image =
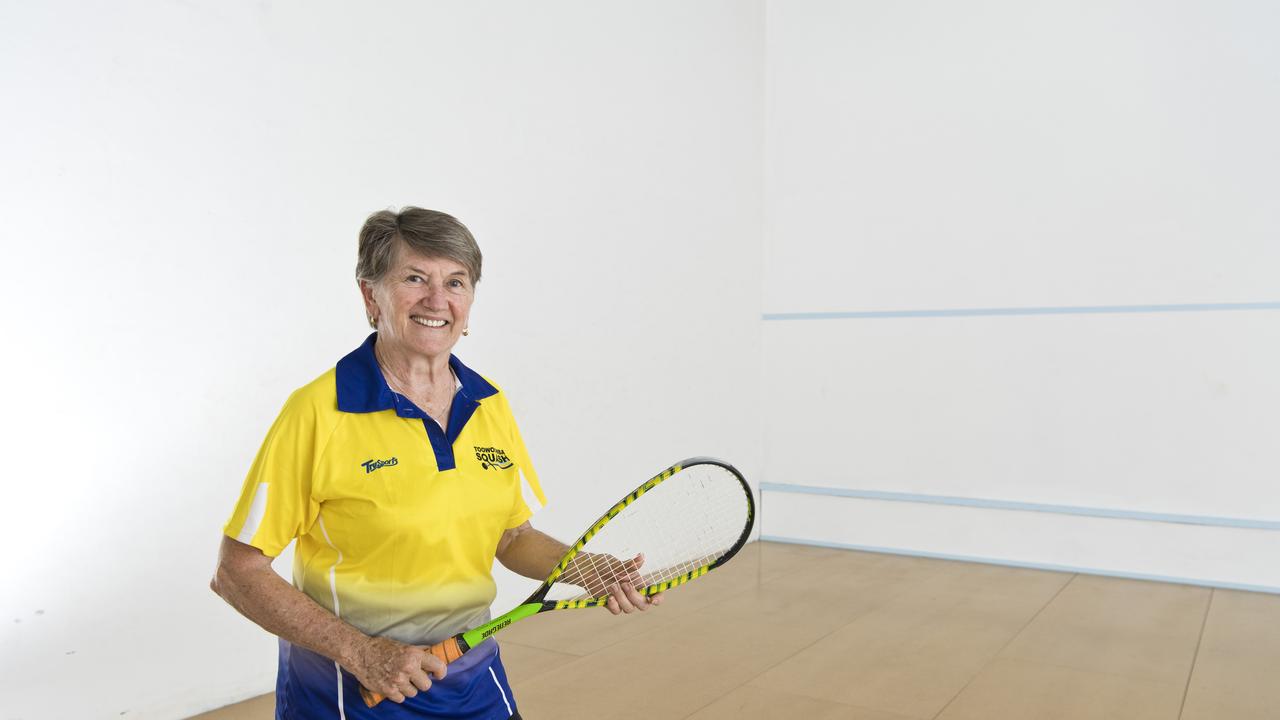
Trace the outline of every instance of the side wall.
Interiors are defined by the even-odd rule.
[[[1280,590],[1279,420],[1280,368],[1280,226],[1279,53],[1271,39],[1280,21],[1277,9],[1251,2],[1165,4],[1137,1],[1088,5],[996,1],[893,3],[792,0],[769,3],[767,15],[767,244],[764,283],[764,368],[767,397],[764,533],[768,537]]]

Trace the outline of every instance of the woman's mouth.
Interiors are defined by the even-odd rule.
[[[448,324],[448,321],[441,319],[435,319],[416,316],[411,316],[410,319],[414,322],[425,327],[436,328],[443,327]]]

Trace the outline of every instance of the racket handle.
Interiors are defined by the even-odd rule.
[[[426,648],[431,654],[448,664],[460,658],[464,651],[460,645],[457,637],[451,637],[439,643]],[[367,707],[372,708],[384,700],[384,696],[361,686],[359,692]]]

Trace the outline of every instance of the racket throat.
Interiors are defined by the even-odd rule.
[[[459,642],[467,644],[467,648],[472,648],[513,623],[524,618],[536,614],[544,608],[541,602],[534,602],[521,605],[485,624],[463,633],[459,636]]]

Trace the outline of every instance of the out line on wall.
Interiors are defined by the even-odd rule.
[[[1280,310],[1280,302],[1246,302],[1238,303],[1162,304],[1090,306],[976,308],[868,311],[800,312],[774,313],[764,313],[761,319],[768,321],[915,318],[969,317],[1056,315],[1167,313]]]
[[[921,494],[763,482],[759,484],[761,491],[832,496],[871,500],[957,506],[984,509],[1007,510],[1142,521],[1243,529],[1280,530],[1280,521],[1258,519],[1145,512],[1141,511],[1033,503],[992,499]]]

